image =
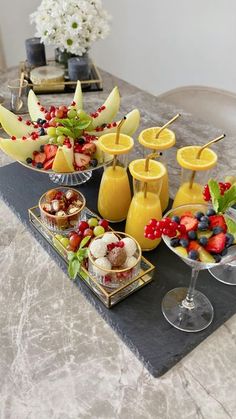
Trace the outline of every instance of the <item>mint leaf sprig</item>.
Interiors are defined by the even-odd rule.
[[[75,280],[77,276],[78,273],[80,273],[82,263],[88,256],[88,248],[85,247],[89,241],[91,237],[87,235],[81,242],[79,248],[76,252],[68,252],[68,259],[69,263],[68,268],[68,272],[70,279]]]
[[[61,118],[55,118],[55,121],[61,124],[62,126],[57,127],[58,136],[59,135],[65,135],[73,138],[74,139],[78,138],[81,134],[82,135],[83,131],[91,125],[92,118],[89,115],[85,114],[81,117],[77,116],[73,118],[65,118],[59,119]]]
[[[221,194],[219,185],[217,181],[211,178],[208,182],[212,203],[213,207],[217,214],[218,213],[225,213],[227,209],[234,205],[236,202],[236,185],[232,185],[222,196]]]

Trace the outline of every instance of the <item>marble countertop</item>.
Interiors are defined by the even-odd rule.
[[[121,419],[215,419],[236,418],[236,400],[235,396],[236,374],[236,315],[228,321],[160,379],[153,378],[139,361],[82,295],[6,205],[0,201],[0,277],[1,285],[0,300],[1,304],[0,317],[0,411],[2,419],[90,419]],[[121,113],[125,113],[135,107],[139,108],[142,117],[140,129],[154,125],[161,125],[180,110],[183,116],[174,127],[177,139],[176,147],[194,143],[202,144],[222,132],[220,127],[211,127],[181,109],[165,104],[153,96],[103,71],[104,91],[84,94],[85,108],[91,111],[101,104],[114,85],[118,84],[122,97]],[[222,178],[233,170],[232,159],[233,137],[215,146],[219,154],[218,175]],[[179,182],[179,171],[175,159],[176,148],[168,154],[172,196]],[[7,97],[6,79],[15,77],[16,69],[0,74],[0,93]],[[43,96],[42,102],[59,104],[69,102],[69,95]],[[11,159],[0,153],[0,166],[10,163]],[[133,155],[141,155],[141,150],[137,144]]]

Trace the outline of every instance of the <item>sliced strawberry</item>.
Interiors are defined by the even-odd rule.
[[[208,241],[206,248],[207,251],[211,253],[220,253],[224,250],[226,243],[226,236],[223,232],[211,237]]]
[[[222,228],[224,233],[227,231],[227,226],[224,219],[223,215],[214,215],[209,217],[210,223],[210,227],[211,231],[214,227],[218,227],[218,226]]]
[[[34,158],[36,165],[37,163],[41,163],[43,164],[46,160],[46,154],[42,152],[38,153],[36,156],[35,154],[35,160]]]
[[[186,229],[186,232],[188,232],[192,230],[197,230],[198,225],[198,221],[195,217],[188,215],[183,215],[180,220],[180,224],[185,225]]]
[[[82,149],[82,153],[89,155],[91,155],[95,153],[96,149],[96,145],[93,143],[87,143],[83,145]]]
[[[52,144],[46,144],[44,147],[44,151],[46,155],[46,160],[49,160],[56,155],[58,147],[56,145]]]
[[[74,154],[76,165],[79,169],[80,168],[83,166],[87,166],[89,163],[91,159],[90,156],[80,153],[76,153]]]
[[[52,158],[51,159],[46,161],[43,166],[44,169],[47,170],[51,169],[53,164],[54,158],[54,157]]]
[[[198,251],[200,247],[201,247],[197,241],[190,241],[188,248],[188,251],[194,250]]]

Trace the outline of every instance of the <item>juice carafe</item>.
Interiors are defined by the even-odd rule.
[[[139,142],[146,148],[154,150],[159,151],[160,155],[157,159],[162,162],[165,167],[165,174],[163,177],[162,185],[160,194],[160,198],[162,210],[164,212],[168,206],[169,200],[169,183],[167,167],[168,154],[167,154],[166,150],[174,146],[176,141],[174,132],[166,128],[158,134],[162,127],[151,127],[153,128],[146,129],[140,133],[139,138]],[[157,134],[159,136],[156,138]]]
[[[163,177],[165,174],[165,168],[163,164],[154,160],[150,160],[149,165],[149,170],[145,172],[145,159],[139,159],[130,163],[129,168],[133,179],[134,195],[131,202],[128,213],[125,230],[126,233],[134,237],[140,245],[142,250],[146,251],[154,249],[160,242],[160,239],[150,240],[144,237],[144,227],[150,220],[152,218],[159,220],[162,218],[162,210],[159,196],[161,190]]]
[[[127,173],[127,153],[133,146],[133,139],[127,135],[121,134],[119,136],[119,144],[116,144],[116,134],[112,133],[100,137],[99,141],[99,145],[102,150],[107,153],[113,155],[111,162],[104,167],[104,171],[100,185],[98,199],[98,210],[102,217],[111,222],[119,222],[125,220],[127,215],[131,200],[131,193],[129,181]]]
[[[181,184],[174,199],[173,208],[182,205],[194,203],[194,204],[201,203],[205,202],[202,195],[204,186],[207,182],[210,176],[210,169],[214,168],[217,162],[217,156],[215,152],[208,148],[205,148],[202,152],[200,158],[196,158],[200,149],[200,146],[187,146],[189,147],[184,147],[178,150],[177,155],[177,160],[181,167]]]

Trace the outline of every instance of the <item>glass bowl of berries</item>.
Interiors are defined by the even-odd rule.
[[[122,232],[107,232],[97,237],[92,240],[89,246],[88,259],[88,270],[91,276],[92,276],[96,279],[98,283],[108,288],[116,289],[134,279],[139,274],[140,270],[141,256],[142,256],[141,249],[137,241],[132,237]]]
[[[81,213],[86,204],[85,197],[78,191],[74,189],[66,187],[61,187],[59,188],[51,189],[42,195],[39,201],[40,216],[42,221],[49,229],[55,231],[53,232],[69,231],[73,230],[78,224],[80,220]]]

